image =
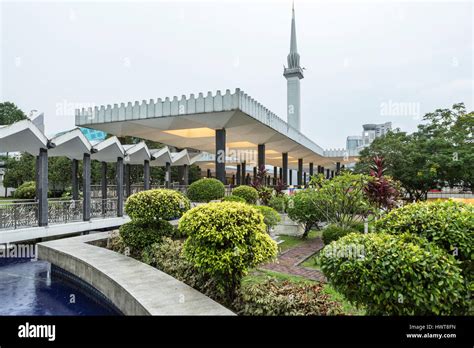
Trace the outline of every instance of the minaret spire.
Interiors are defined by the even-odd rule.
[[[287,97],[288,109],[287,120],[289,125],[295,129],[300,130],[300,79],[304,78],[303,70],[300,66],[300,57],[297,50],[296,28],[294,2],[293,0],[292,11],[290,46],[290,51],[287,57],[288,67],[284,69],[284,75],[287,80]]]

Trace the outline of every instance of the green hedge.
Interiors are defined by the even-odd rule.
[[[353,232],[359,232],[355,229],[351,229],[343,228],[333,224],[328,226],[323,229],[322,234],[322,238],[325,245],[337,240],[346,235]]]
[[[188,236],[183,248],[184,256],[199,269],[213,277],[217,282],[220,291],[224,294],[229,302],[233,299],[236,291],[239,287],[242,276],[246,274],[250,268],[275,257],[277,253],[277,244],[267,235],[263,217],[254,207],[244,203],[228,202],[211,203],[194,208],[184,214],[179,223],[179,228],[182,233]]]
[[[425,238],[435,243],[450,253],[455,255],[458,254],[460,260],[469,261],[474,258],[473,252],[474,244],[474,205],[451,201],[436,201],[432,202],[422,202],[409,204],[397,209],[393,210],[375,223],[375,230],[385,232],[392,234],[400,234],[406,232],[410,232]]]
[[[270,207],[276,210],[277,212],[282,213],[286,213],[288,206],[288,196],[284,194],[282,195],[278,195],[274,196],[269,200],[268,205]]]
[[[132,221],[122,225],[119,229],[121,238],[126,246],[130,248],[134,252],[140,252],[153,244],[161,241],[164,236],[172,236],[176,233],[174,227],[167,221],[159,220],[154,223],[147,225]]]
[[[369,315],[448,315],[465,314],[468,310],[467,292],[458,262],[453,257],[437,246],[419,237],[409,234],[398,236],[381,233],[372,233],[366,234],[352,233],[325,247],[320,254],[321,269],[337,291],[341,293],[350,301],[361,306],[365,306]]]
[[[267,228],[267,232],[278,224],[281,220],[281,218],[278,212],[274,209],[270,207],[264,206],[253,206],[263,215],[264,219],[264,222]]]
[[[246,203],[245,199],[241,197],[233,195],[231,195],[222,198],[222,202],[235,202]]]
[[[36,185],[34,181],[27,181],[29,182],[25,182],[16,189],[13,194],[14,198],[23,199],[31,199],[35,198],[36,194]]]
[[[244,185],[242,185],[237,187],[232,190],[232,195],[242,197],[247,203],[252,204],[256,204],[257,201],[259,196],[258,195],[258,191],[254,188],[250,186]]]
[[[203,178],[194,182],[189,186],[187,191],[187,195],[190,200],[194,202],[208,202],[214,200],[221,199],[225,194],[225,188],[224,184],[220,181],[216,179],[212,178]]]
[[[125,206],[125,212],[132,220],[139,221],[142,223],[153,223],[159,220],[171,220],[180,218],[185,211],[189,210],[190,206],[190,201],[184,195],[177,191],[166,189],[152,189],[154,190],[141,191],[130,196],[127,200]]]
[[[339,303],[331,300],[330,296],[324,293],[321,284],[305,283],[297,283],[286,281],[278,281],[273,279],[269,279],[262,283],[258,284],[247,284],[242,287],[239,298],[235,301],[234,306],[238,314],[243,315],[262,316],[308,316],[335,315],[342,314],[342,309]]]

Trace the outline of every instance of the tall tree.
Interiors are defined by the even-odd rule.
[[[12,124],[16,122],[27,118],[23,111],[18,108],[14,103],[8,102],[2,102],[4,103],[0,103],[0,125],[8,125]]]

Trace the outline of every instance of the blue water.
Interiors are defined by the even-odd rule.
[[[0,315],[31,315],[35,316],[52,315],[68,316],[69,315],[83,316],[100,315],[118,315],[113,310],[104,305],[101,305],[99,301],[88,295],[74,285],[54,276],[52,277],[50,271],[50,263],[43,261],[32,261],[29,259],[19,259],[5,258],[0,260]]]

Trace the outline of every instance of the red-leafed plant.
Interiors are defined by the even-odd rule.
[[[370,180],[365,188],[365,193],[371,203],[373,203],[377,208],[377,213],[381,211],[388,211],[396,207],[398,196],[399,198],[399,192],[395,184],[391,178],[384,176],[385,169],[384,164],[384,158],[377,156],[373,158],[373,163],[370,167],[370,175],[373,180]]]

